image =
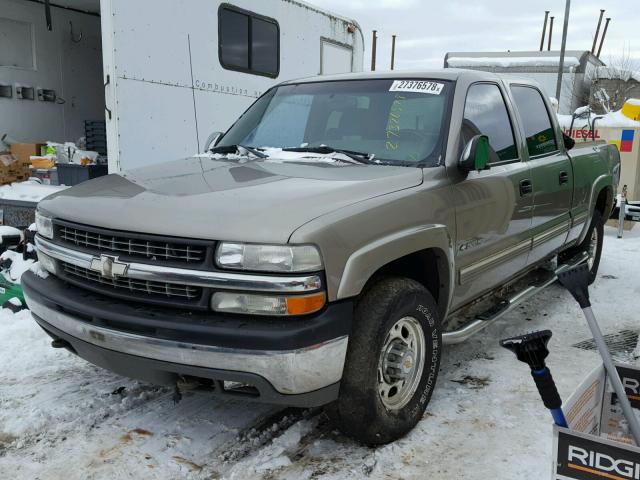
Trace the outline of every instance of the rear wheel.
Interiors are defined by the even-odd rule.
[[[327,410],[337,427],[346,434],[364,443],[372,445],[388,443],[403,436],[419,422],[429,401],[437,379],[441,354],[441,330],[435,301],[429,292],[418,282],[404,278],[386,278],[371,287],[359,301],[356,307],[339,397]]]
[[[568,250],[565,254],[567,259],[579,253],[586,252],[588,255],[587,264],[590,272],[589,279],[589,284],[592,284],[596,278],[599,266],[602,251],[604,230],[602,218],[600,212],[596,211],[592,218],[587,234],[584,239],[579,245]]]

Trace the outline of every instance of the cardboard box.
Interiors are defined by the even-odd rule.
[[[591,372],[565,404],[563,408],[569,428],[561,428],[554,425],[554,445],[553,480],[592,480],[596,479],[635,480],[640,478],[640,451],[629,432],[629,428],[615,393],[608,382],[606,371],[602,365]],[[615,365],[637,418],[640,414],[640,369],[626,365]]]
[[[11,145],[11,153],[18,158],[20,162],[28,166],[31,162],[30,161],[31,156],[41,156],[41,148],[47,145],[35,143],[17,143]]]

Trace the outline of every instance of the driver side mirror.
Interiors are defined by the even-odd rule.
[[[484,135],[476,135],[468,142],[464,149],[459,162],[459,167],[462,171],[467,172],[474,170],[481,171],[489,168],[488,164],[490,156],[490,148],[488,136]]]
[[[204,152],[205,153],[209,152],[221,138],[223,136],[223,132],[214,132],[210,134],[205,143],[205,147]]]

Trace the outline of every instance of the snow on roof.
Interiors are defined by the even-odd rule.
[[[560,62],[560,57],[553,56],[545,57],[540,56],[538,57],[451,57],[447,58],[447,64],[451,67],[468,67],[472,66],[495,67],[509,68],[510,67],[541,67],[558,66]],[[576,67],[580,65],[580,60],[576,57],[570,56],[564,58],[564,63],[565,67]]]
[[[600,66],[596,68],[596,79],[619,79],[625,81],[634,80],[640,83],[640,71],[637,71],[613,67],[607,66]]]
[[[69,187],[63,186],[44,185],[34,181],[27,181],[25,182],[15,183],[8,185],[0,186],[0,199],[29,202],[38,202],[47,196],[65,189]]]

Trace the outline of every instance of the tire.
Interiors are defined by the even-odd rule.
[[[387,278],[379,281],[366,291],[355,307],[354,321],[349,343],[340,391],[339,398],[327,408],[327,413],[337,428],[347,435],[367,445],[380,445],[396,440],[410,431],[421,419],[433,392],[438,374],[442,349],[442,333],[436,304],[431,294],[418,282],[404,278]],[[404,384],[399,379],[405,377]]]
[[[589,285],[591,285],[596,279],[602,252],[604,229],[602,217],[600,213],[596,211],[593,216],[585,238],[579,245],[568,250],[565,254],[565,258],[569,258],[575,255],[586,251],[590,255],[587,263],[589,267]]]

